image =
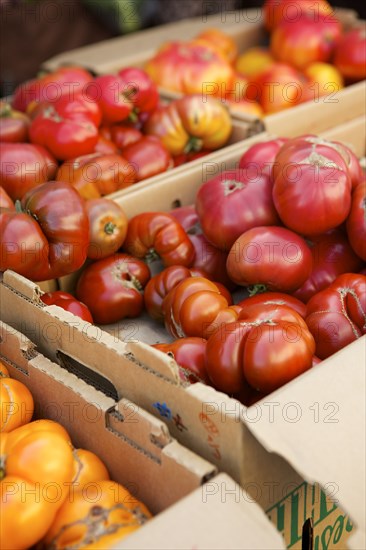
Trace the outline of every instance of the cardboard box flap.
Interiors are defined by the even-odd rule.
[[[0,341],[5,351],[6,349],[6,357],[19,369],[26,374],[28,373],[28,361],[37,355],[36,347],[34,343],[14,329],[8,328],[7,332],[3,330],[4,324],[0,319]]]
[[[127,343],[126,352],[129,359],[143,368],[151,370],[152,369],[161,376],[177,385],[180,383],[179,371],[178,366],[175,360],[167,355],[145,343],[136,341]]]
[[[40,297],[43,292],[37,284],[32,282],[28,279],[10,270],[6,270],[2,275],[2,279],[4,283],[14,289],[14,290],[33,302],[41,304]]]
[[[303,103],[293,108],[265,116],[265,126],[267,131],[271,133],[286,137],[296,137],[299,133],[299,127],[302,134],[309,133],[316,134],[321,133],[330,128],[338,125],[350,119],[363,115],[365,110],[366,98],[366,81],[362,81],[349,87],[334,92],[326,96],[321,97],[316,101]]]
[[[365,533],[366,501],[365,458],[366,454],[366,414],[365,393],[366,335],[356,341],[305,373],[257,404],[263,414],[258,415],[255,423],[247,423],[249,429],[267,450],[282,457],[309,482],[319,482],[326,493],[341,503],[342,508],[349,514],[359,530]]]
[[[185,550],[189,549],[200,550],[278,550],[285,549],[284,541],[273,525],[269,523],[259,506],[255,504],[246,492],[227,475],[222,473],[217,476],[170,508],[151,520],[142,530],[137,531],[113,548],[135,550],[172,550]],[[217,524],[220,528],[216,529]]]

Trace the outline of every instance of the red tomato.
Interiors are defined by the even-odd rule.
[[[194,336],[206,338],[220,325],[236,320],[239,312],[241,308],[237,306],[231,306],[232,302],[231,295],[222,285],[216,284],[203,277],[192,277],[184,280],[179,283],[170,290],[163,302],[162,308],[164,315],[165,325],[168,331],[173,337],[178,338],[189,336]]]
[[[62,67],[40,78],[30,80],[20,84],[15,91],[12,102],[13,108],[25,112],[28,105],[31,101],[44,102],[42,101],[51,102],[55,101],[64,95],[70,99],[80,92],[84,93],[88,84],[93,81],[92,75],[82,67],[68,66]]]
[[[120,77],[113,75],[103,75],[96,78],[93,83],[88,86],[87,91],[88,95],[96,101],[97,101],[101,109],[103,117],[103,124],[110,124],[123,121],[129,116],[133,109],[133,105],[129,97],[129,88]]]
[[[221,250],[229,251],[236,239],[243,233],[252,227],[277,224],[279,220],[272,199],[272,183],[270,178],[267,174],[263,173],[251,178],[242,170],[233,170],[224,172],[201,185],[196,197],[196,208],[202,228],[204,234],[211,243]]]
[[[287,138],[275,138],[277,139],[270,140],[256,144],[250,147],[245,152],[241,157],[239,163],[239,168],[246,171],[247,174],[251,174],[251,179],[259,176],[263,173],[267,174],[271,176],[274,162],[277,154],[283,145],[287,140]]]
[[[42,302],[48,305],[56,305],[90,323],[93,323],[93,319],[91,314],[87,306],[80,301],[76,300],[74,296],[68,293],[61,291],[55,291],[43,294],[41,297]]]
[[[205,271],[205,276],[210,279],[221,283],[231,291],[236,287],[228,276],[226,268],[227,253],[213,246],[202,233],[198,217],[194,205],[174,209],[170,212],[181,224],[187,233],[195,249],[195,259],[192,267]]]
[[[125,188],[133,184],[136,180],[136,174],[134,166],[123,157],[118,154],[107,154],[93,153],[68,160],[60,166],[56,176],[57,180],[70,182],[84,199],[92,199],[107,195]]]
[[[347,165],[340,152],[323,141],[314,143],[312,137],[304,136],[288,141],[282,148],[277,156],[273,172],[274,176],[273,197],[274,203],[280,218],[287,227],[301,234],[309,236],[318,235],[338,226],[346,219],[349,213],[351,204],[351,181]]]
[[[157,87],[148,74],[144,70],[134,67],[128,67],[119,71],[118,75],[123,82],[126,88],[126,94],[133,105],[133,111],[136,115],[140,112],[151,112],[157,107],[159,100],[159,96]]]
[[[364,181],[355,188],[352,195],[352,203],[350,212],[346,223],[348,238],[353,249],[359,257],[366,261],[366,181]]]
[[[145,287],[144,296],[145,307],[149,315],[154,319],[163,322],[164,320],[164,315],[162,311],[162,305],[164,299],[171,289],[175,287],[179,283],[187,278],[194,276],[206,276],[202,273],[197,275],[197,271],[191,270],[183,266],[174,265],[166,268],[156,275],[151,278]]]
[[[27,191],[41,184],[54,178],[57,170],[57,163],[54,157],[42,146],[22,143],[1,143],[1,150],[0,173],[1,184],[5,190],[13,200],[20,199],[24,196]]]
[[[269,290],[284,292],[292,292],[301,286],[310,275],[312,267],[312,258],[310,250],[304,239],[295,233],[285,228],[268,226],[270,227],[256,227],[245,232],[234,243],[229,253],[227,263],[227,270],[230,277],[235,283],[245,286],[252,286],[260,291]]]
[[[342,74],[349,82],[353,82],[366,79],[366,29],[364,24],[360,23],[342,36],[337,45],[335,50],[334,61],[335,66],[339,69]]]
[[[129,220],[128,230],[124,245],[126,252],[138,258],[144,258],[148,261],[152,261],[160,257],[165,267],[173,265],[182,265],[187,267],[191,266],[194,260],[194,249],[187,234],[179,223],[170,214],[159,212],[148,212],[139,214]]]
[[[315,16],[324,15],[331,16],[333,9],[326,0],[318,0],[314,2],[307,0],[296,0],[296,4],[293,0],[265,0],[264,7],[265,26],[268,30],[272,30],[278,26],[283,20],[288,21],[293,21],[298,19],[304,13],[309,12]]]
[[[28,131],[30,123],[29,117],[23,113],[12,109],[10,105],[4,101],[0,101],[0,142],[24,142],[28,141]]]
[[[153,347],[173,357],[178,364],[180,377],[183,382],[187,382],[191,384],[198,382],[201,382],[206,384],[210,383],[206,370],[205,363],[205,352],[207,340],[197,337],[189,337],[187,338],[181,338],[170,343],[155,344]]]
[[[2,186],[0,186],[0,208],[5,208],[13,210],[15,210],[15,206],[14,203],[8,194]]]
[[[144,262],[126,254],[113,254],[115,255],[94,262],[83,270],[77,283],[76,292],[76,297],[88,306],[95,323],[102,324],[108,324],[117,322],[127,317],[132,318],[140,315],[144,305],[142,292],[150,277],[150,270]]]
[[[130,145],[139,141],[143,136],[141,132],[137,129],[131,126],[121,124],[117,124],[110,127],[110,138],[117,146],[121,150]]]
[[[307,313],[306,322],[316,341],[316,355],[321,359],[325,359],[366,333],[366,275],[349,273],[340,275],[329,287],[314,295],[307,304]]]
[[[62,160],[70,159],[76,156],[85,155],[93,152],[98,141],[98,131],[96,126],[87,117],[83,118],[78,114],[64,113],[64,100],[62,97],[59,101],[52,104],[39,112],[32,122],[30,129],[30,139],[32,143],[45,146],[57,159]]]
[[[284,20],[276,27],[271,36],[270,47],[272,55],[280,62],[287,63],[300,70],[304,69],[309,64],[317,61],[324,62],[329,61],[340,38],[342,30],[340,22],[334,17],[324,16],[317,13],[304,12],[297,18],[293,20]]]
[[[340,230],[334,230],[327,234],[314,238],[312,242],[308,241],[313,259],[313,267],[310,276],[300,288],[295,291],[294,296],[307,303],[313,295],[327,287],[335,280],[338,275],[349,272],[357,272],[362,266],[362,261],[353,251],[346,238]]]
[[[247,93],[248,100],[253,100],[258,101],[266,114],[269,114],[293,107],[301,101],[303,85],[303,77],[301,73],[288,64],[280,63],[274,63],[255,77],[254,81],[248,84]]]
[[[303,319],[306,314],[306,305],[301,301],[297,298],[289,294],[277,292],[263,292],[246,298],[237,304],[246,312],[249,307],[256,306],[259,304],[270,305],[283,305],[294,309]]]
[[[88,258],[95,260],[104,258],[113,254],[121,247],[125,239],[127,233],[128,219],[122,208],[118,204],[111,200],[106,198],[98,198],[96,199],[90,199],[86,201],[86,209],[89,221],[89,238],[90,242],[88,247],[87,254]]]
[[[258,304],[252,307],[246,316],[244,309],[239,316],[242,320],[224,325],[214,332],[208,340],[206,348],[206,367],[210,378],[214,386],[221,391],[229,393],[242,392],[247,382],[257,391],[268,393],[282,386],[311,367],[315,348],[315,342],[304,321],[293,309],[286,306]]]
[[[100,126],[102,118],[102,114],[98,103],[92,100],[81,93],[77,93],[70,97],[66,95],[61,96],[60,98],[51,102],[45,102],[30,104],[32,112],[32,120],[43,111],[48,111],[50,107],[54,107],[59,115],[67,119],[71,118],[72,120],[89,121],[98,128]]]
[[[166,148],[160,140],[154,136],[143,136],[140,140],[125,147],[122,152],[124,158],[135,168],[137,180],[138,182],[166,171],[172,166],[173,162],[170,154]]]
[[[109,155],[110,154],[117,154],[119,153],[119,149],[116,144],[99,133],[98,141],[94,149],[95,154],[96,153],[105,154]]]
[[[3,210],[0,214],[0,230],[1,242],[0,271],[11,269],[24,276],[34,281],[42,281],[59,277],[73,272],[80,268],[86,259],[86,254],[89,242],[89,223],[83,200],[75,190],[69,184],[61,182],[47,182],[31,190],[22,198],[21,204],[22,212]]]

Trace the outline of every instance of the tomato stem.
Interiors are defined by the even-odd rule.
[[[104,230],[106,234],[111,235],[113,234],[116,227],[116,226],[117,225],[112,222],[107,222],[104,227]]]
[[[1,105],[0,112],[0,117],[2,118],[10,116],[12,112],[12,109],[10,105],[11,104],[5,103]]]
[[[193,152],[191,151],[197,152],[201,150],[202,149],[202,145],[203,143],[201,139],[194,136],[191,136],[188,141],[185,147],[183,152],[186,153]]]
[[[152,248],[150,248],[146,254],[145,256],[145,260],[148,264],[158,260],[160,259],[160,257],[156,251]]]
[[[267,286],[263,284],[255,284],[257,285],[252,285],[248,286],[248,292],[250,297],[267,291]]]
[[[14,205],[15,203],[15,208],[16,212],[20,213],[24,213],[23,212],[21,204],[21,201],[18,199],[16,199]]]

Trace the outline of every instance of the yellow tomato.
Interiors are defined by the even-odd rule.
[[[15,379],[2,377],[0,380],[0,408],[1,412],[0,423],[0,432],[9,432],[29,422],[32,417],[34,409],[34,404],[32,394],[23,383]]]
[[[197,37],[198,40],[203,43],[205,42],[208,44],[221,54],[228,62],[232,64],[235,60],[238,54],[238,52],[236,44],[232,37],[227,34],[219,29],[213,28],[202,31]]]
[[[47,545],[52,546],[53,550],[59,550],[75,546],[80,550],[84,548],[93,549],[106,549],[141,527],[151,516],[146,506],[133,497],[122,485],[111,481],[101,481],[91,484],[82,490],[74,491],[71,498],[67,499],[59,510],[53,523],[43,541]]]
[[[101,481],[109,479],[108,471],[106,467],[99,457],[89,450],[81,449],[73,449],[74,463],[74,471],[73,484],[76,490],[80,490],[89,483]]]
[[[238,58],[235,64],[235,70],[248,78],[254,78],[262,72],[268,68],[274,63],[274,59],[268,49],[260,47],[252,47],[247,50],[242,54]]]
[[[342,75],[336,67],[330,64],[321,62],[315,62],[306,67],[303,74],[307,77],[308,81],[305,87],[305,91],[306,99],[311,99],[315,100],[319,97],[338,92],[338,91],[344,87],[344,83]]]
[[[65,440],[64,436],[52,431],[36,431],[27,433],[23,430],[24,436],[10,442],[11,434],[7,434],[6,440],[1,449],[1,493],[0,512],[2,519],[0,526],[0,547],[15,550],[23,550],[37,543],[45,534],[50,527],[57,511],[69,493],[73,475],[73,455],[69,442]]]

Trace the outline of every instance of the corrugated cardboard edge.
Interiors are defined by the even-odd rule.
[[[145,525],[144,529],[132,534],[126,541],[114,546],[114,548],[133,550],[185,550],[189,549],[232,550],[281,550],[285,548],[284,541],[273,525],[268,522],[259,506],[251,501],[250,497],[227,474],[221,473],[200,489],[198,489]]]
[[[337,487],[336,497],[342,507],[353,519],[360,533],[365,533],[366,499],[365,461],[366,457],[366,374],[365,370],[366,358],[366,336],[363,336],[337,353],[275,392],[268,399],[264,399],[255,406],[259,407],[265,402],[276,404],[278,413],[275,422],[260,419],[255,423],[247,423],[248,428],[267,451],[282,457],[310,483],[318,482],[323,488],[325,492],[334,496],[334,483]],[[282,412],[292,406],[291,414],[297,411],[300,415],[298,422],[288,421]],[[314,416],[316,403],[319,408],[320,417],[317,422]],[[352,394],[352,411],[349,407],[350,402],[343,402]],[[327,441],[332,442],[327,450],[324,444]],[[337,427],[340,422],[344,425],[342,431]],[[327,386],[322,382],[326,376]],[[338,438],[342,432],[342,441]],[[349,469],[341,467],[347,464]],[[365,540],[362,548],[366,548]]]

